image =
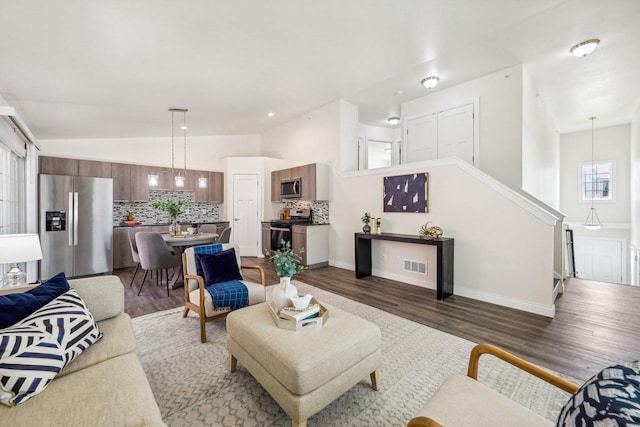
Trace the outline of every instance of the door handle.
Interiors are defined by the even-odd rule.
[[[69,216],[68,219],[68,223],[66,224],[68,233],[68,246],[72,246],[73,244],[73,228],[69,222],[74,221],[73,211],[73,202],[74,198],[73,196],[73,192],[69,192],[68,195],[68,211],[67,211]]]
[[[74,219],[73,217],[74,230],[73,235],[74,233],[74,246],[78,246],[78,219],[79,221],[78,214],[79,209],[78,202],[78,192],[74,192],[74,209],[73,213]]]

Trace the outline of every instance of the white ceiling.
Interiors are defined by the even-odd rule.
[[[251,134],[263,131],[341,97],[359,106],[361,122],[380,126],[404,102],[429,93],[418,84],[425,75],[438,74],[442,79],[435,91],[517,64],[525,63],[560,132],[588,128],[590,116],[598,116],[598,126],[628,122],[640,99],[640,0],[482,0],[188,0],[115,0],[96,2],[80,0],[0,0],[0,94],[12,105],[17,107],[37,138],[91,138],[167,136],[170,132],[170,107],[189,107],[189,135]],[[573,44],[596,36],[602,40],[599,48],[587,58],[574,58],[568,51]],[[392,95],[397,89],[405,92],[400,96]]]

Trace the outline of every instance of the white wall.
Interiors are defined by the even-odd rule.
[[[594,161],[615,160],[615,172],[614,183],[615,201],[595,201],[594,205],[602,222],[606,224],[630,224],[630,166],[629,162],[630,148],[630,124],[603,128],[596,128],[594,134]],[[561,210],[566,216],[566,222],[584,222],[590,207],[591,201],[581,201],[580,188],[580,164],[584,162],[591,163],[591,129],[584,131],[565,134],[560,135],[561,177]]]
[[[340,114],[339,109],[346,108],[351,113],[348,103],[335,103],[312,112],[262,135],[263,154],[287,159],[278,164],[277,168],[293,166],[314,162],[323,162],[332,165],[330,212],[330,265],[354,269],[354,233],[362,229],[360,218],[366,210],[376,217],[381,217],[384,232],[403,233],[416,235],[421,225],[429,221],[444,228],[445,235],[455,237],[455,293],[552,316],[553,229],[496,191],[489,188],[462,168],[453,159],[359,172],[338,172],[340,149],[353,144],[353,135],[340,133],[337,129],[357,129],[357,114]],[[433,249],[417,245],[375,242],[373,253],[373,270],[376,275],[435,288],[435,254]],[[382,213],[382,178],[389,175],[426,171],[431,174],[430,198],[431,210],[429,214]],[[427,277],[403,271],[397,260],[427,260],[429,273]],[[325,125],[319,136],[307,134],[307,127]],[[281,204],[269,202],[274,216]],[[490,180],[496,181],[480,172],[476,172]]]
[[[370,211],[372,216],[381,217],[384,232],[416,235],[420,227],[428,221],[443,228],[445,236],[455,237],[454,293],[548,315],[553,312],[551,283],[553,268],[553,228],[482,182],[452,160],[448,159],[403,166],[402,172],[381,169],[341,176],[334,185],[335,195],[332,205],[331,225],[336,240],[331,251],[331,264],[347,268],[354,268],[354,244],[353,233],[361,229],[360,218],[365,211]],[[427,287],[435,287],[435,261],[433,250],[412,245],[399,245],[376,241],[373,262],[374,271],[381,276],[416,284],[424,280]],[[382,213],[383,176],[416,172],[429,172],[430,214]],[[414,273],[405,273],[396,262],[398,257],[402,260],[426,257],[430,274],[426,279]],[[497,185],[502,186],[481,172],[476,172]]]
[[[39,140],[42,146],[41,155],[59,157],[74,158],[168,167],[171,167],[171,138],[167,137],[157,138],[88,139],[60,140]],[[187,169],[221,171],[225,166],[222,158],[232,156],[253,156],[259,154],[260,148],[260,140],[259,135],[234,135],[230,136],[187,136]],[[182,138],[175,138],[175,166],[182,168],[184,163],[184,149]]]
[[[580,193],[580,164],[584,162],[591,163],[591,130],[564,134],[560,135],[561,161],[560,173],[561,191],[561,204],[560,209],[566,216],[565,223],[574,229],[574,237],[582,236],[623,239],[626,245],[626,254],[623,260],[623,273],[629,282],[631,264],[628,260],[631,231],[631,176],[630,171],[631,137],[629,124],[603,128],[596,128],[594,134],[594,157],[595,161],[604,160],[615,160],[614,188],[615,196],[615,201],[595,201],[594,205],[600,219],[604,223],[604,227],[598,230],[588,230],[582,227],[591,205],[591,201],[582,201]]]
[[[522,188],[534,196],[556,209],[560,208],[560,154],[559,135],[555,130],[555,125],[537,92],[535,85],[525,66],[523,72],[522,147]]]
[[[423,113],[432,113],[474,102],[479,97],[480,136],[479,141],[480,149],[476,164],[480,169],[507,185],[516,188],[521,188],[522,181],[522,66],[518,65],[444,90],[439,91],[401,105],[402,117],[406,118]]]
[[[631,225],[631,242],[632,254],[631,258],[630,283],[636,285],[640,285],[640,273],[639,262],[635,260],[636,255],[640,259],[640,105],[634,113],[631,125],[630,152],[630,203]]]

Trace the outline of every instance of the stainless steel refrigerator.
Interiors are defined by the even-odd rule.
[[[40,174],[39,182],[40,237],[43,255],[40,265],[40,280],[46,280],[62,271],[69,277],[84,276],[112,271],[113,227],[113,181],[109,178],[98,178]]]

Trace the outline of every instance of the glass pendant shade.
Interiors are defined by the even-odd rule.
[[[200,177],[198,180],[198,184],[199,188],[207,188],[208,180],[206,177]]]
[[[185,184],[185,176],[180,175],[176,175],[178,176],[175,176],[175,187],[180,188],[184,188]]]

